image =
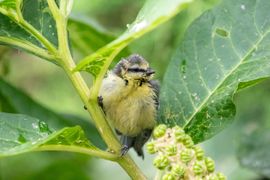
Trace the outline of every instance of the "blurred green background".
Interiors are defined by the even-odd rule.
[[[10,50],[0,47],[0,74],[5,80],[29,94],[33,99],[44,106],[61,114],[73,114],[87,122],[89,118],[87,112],[83,109],[83,105],[62,70],[53,64],[17,50]],[[202,143],[208,155],[212,157],[216,162],[217,170],[223,172],[231,180],[253,180],[263,178],[251,170],[243,168],[240,166],[236,156],[238,143],[238,139],[262,126],[266,127],[270,127],[270,109],[269,102],[270,81],[265,81],[253,87],[245,90],[235,96],[235,100],[237,107],[237,116],[233,124],[212,139]],[[8,158],[0,159],[0,180],[43,179],[101,179],[107,180],[112,179],[122,180],[129,179],[125,173],[117,164],[107,161],[89,157],[83,155],[68,153],[32,153]],[[197,0],[187,9],[168,22],[133,43],[129,47],[129,51],[133,53],[138,53],[145,57],[150,63],[157,73],[157,77],[161,82],[164,73],[175,48],[180,43],[186,29],[191,22],[203,12],[217,4],[219,0]],[[145,0],[115,0],[111,1],[101,0],[76,0],[74,3],[73,13],[77,16],[84,15],[87,19],[100,27],[109,34],[116,37],[126,29],[126,25],[133,21]],[[131,154],[150,179],[154,177],[155,171],[152,165],[152,156],[147,155],[144,161],[138,158],[132,149]],[[91,81],[90,75],[84,73],[84,76]],[[72,52],[79,57],[81,56],[77,51]]]

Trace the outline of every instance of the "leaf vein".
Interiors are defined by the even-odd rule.
[[[233,69],[225,76],[224,77],[220,82],[213,90],[204,100],[192,115],[190,117],[187,122],[184,126],[185,128],[188,125],[197,113],[198,112],[197,110],[199,110],[203,108],[203,107],[207,102],[212,95],[215,94],[217,89],[222,86],[223,82],[229,77],[230,77],[230,75],[234,73],[237,69],[246,59],[252,53],[254,49],[256,49],[259,44],[261,43],[265,36],[266,37],[270,32],[270,30],[269,30],[265,32],[258,40],[249,50],[246,54],[242,59],[240,59],[239,63],[237,63]]]

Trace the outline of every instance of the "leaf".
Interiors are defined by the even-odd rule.
[[[0,76],[4,77],[5,76],[9,74],[10,70],[10,65],[8,59],[6,58],[8,54],[9,51],[10,53],[10,48],[4,47],[5,46],[0,46]]]
[[[2,180],[6,179],[19,180],[31,180],[40,179],[44,180],[53,179],[78,179],[82,180],[89,179],[89,174],[93,174],[95,172],[91,169],[94,167],[94,161],[91,160],[91,157],[79,154],[74,154],[61,152],[61,153],[57,152],[53,153],[54,152],[44,152],[42,153],[28,153],[17,156],[10,157],[1,159],[0,176]]]
[[[2,96],[0,103],[4,103],[2,105],[2,111],[6,112],[15,113],[25,114],[42,119],[46,120],[46,123],[50,124],[50,126],[54,129],[59,129],[69,125],[69,121],[57,114],[46,108],[37,103],[27,95],[18,89],[10,85],[2,79],[0,77],[0,95]]]
[[[68,23],[68,27],[69,31],[70,39],[72,43],[72,47],[79,51],[80,52],[84,55],[88,55],[88,54],[92,53],[108,43],[115,39],[112,35],[106,32],[96,23],[83,16],[77,16],[73,15],[69,18]]]
[[[86,133],[87,137],[96,145],[101,148],[105,148],[105,144],[94,126],[87,121],[77,117],[73,115],[62,115],[58,114],[47,108],[39,104],[32,99],[26,94],[12,86],[0,78],[0,111],[11,113],[26,114],[39,119],[44,119],[44,123],[45,122],[50,125],[51,129],[59,130],[67,126],[72,126],[79,125],[83,128]]]
[[[43,36],[56,47],[58,46],[57,33],[55,21],[52,16],[51,12],[50,11],[46,0],[38,0],[40,1],[32,0],[23,0],[22,7],[21,6],[23,18],[37,30],[41,33],[42,37]],[[45,45],[44,45],[39,46],[44,48]]]
[[[48,5],[46,0],[24,0],[20,1],[10,0],[5,0],[0,3],[0,44],[7,45],[24,50],[44,58],[51,60],[54,58],[47,52],[48,44],[51,44],[51,47],[55,46],[56,47],[58,46],[57,33],[54,20],[49,9]],[[38,41],[38,36],[42,36],[44,40],[43,42]]]
[[[270,177],[270,151],[269,153],[270,146],[269,141],[270,137],[270,133],[269,129],[260,129],[250,135],[242,137],[238,143],[239,143],[237,155],[241,165],[244,167],[256,172],[266,177]]]
[[[84,133],[82,129],[78,126],[73,127],[69,128],[64,128],[58,131],[53,131],[45,122],[35,118],[26,115],[18,114],[0,113],[0,157],[15,155],[27,152],[34,151],[38,150],[39,148],[43,148],[50,145],[65,145],[83,147],[93,150],[97,149],[89,142]]]
[[[16,0],[0,0],[0,8],[1,6],[7,9],[16,9]]]
[[[270,69],[270,54],[268,50],[270,46],[269,36],[270,28],[270,10],[270,1],[264,0],[257,1],[251,0],[225,0],[217,7],[212,10],[205,13],[191,25],[187,32],[183,41],[177,49],[167,70],[161,92],[161,103],[160,122],[172,125],[176,124],[184,127],[185,131],[192,136],[193,140],[197,143],[205,140],[213,136],[231,123],[235,115],[235,106],[233,102],[233,96],[237,90],[240,82],[241,84],[240,88],[245,88],[252,85],[261,79],[269,77]]]
[[[88,17],[73,15],[72,14],[70,18],[69,16],[68,26],[71,43],[72,47],[78,51],[75,52],[79,52],[83,57],[96,51],[100,48],[104,46],[114,40],[115,38],[113,35],[108,32],[105,31],[97,22],[91,21]],[[130,52],[128,48],[124,48],[117,56],[116,58],[120,59],[120,58],[128,56]]]
[[[185,8],[188,3],[193,0],[173,0],[169,2],[162,0],[148,0],[143,7],[139,13],[136,19],[132,24],[128,25],[128,30],[115,40],[109,44],[100,49],[93,54],[88,56],[81,61],[77,66],[75,70],[78,71],[87,71],[95,77],[100,76],[98,77],[102,77],[105,73],[113,58],[125,47],[130,43],[144,34],[150,31],[171,18],[179,12],[184,8]]]

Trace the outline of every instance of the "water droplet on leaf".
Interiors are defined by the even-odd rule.
[[[43,121],[39,121],[38,125],[39,127],[40,132],[42,132],[51,133],[51,132],[47,124]]]
[[[82,140],[76,140],[75,143],[76,144],[78,145],[83,144],[84,141]]]
[[[139,31],[144,28],[148,26],[148,24],[146,20],[143,20],[143,21],[136,23],[133,25],[128,27],[131,31],[135,31],[135,32]],[[131,26],[131,30],[130,28]]]
[[[39,128],[38,124],[36,123],[32,123],[32,127],[35,129]]]

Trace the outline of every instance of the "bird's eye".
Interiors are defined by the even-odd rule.
[[[125,85],[127,86],[129,81],[127,79],[123,80],[125,81]]]
[[[139,68],[128,68],[127,71],[130,72],[141,72],[145,73],[147,71],[145,69]]]

